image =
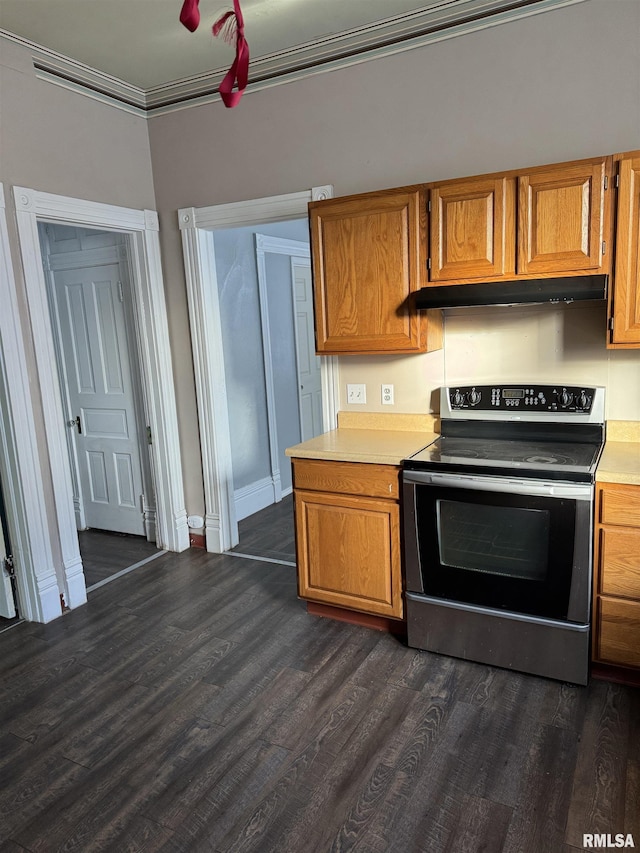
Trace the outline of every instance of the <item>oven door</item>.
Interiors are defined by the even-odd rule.
[[[433,599],[555,620],[585,624],[590,621],[592,485],[570,484],[413,471],[404,471],[405,559],[407,590]]]

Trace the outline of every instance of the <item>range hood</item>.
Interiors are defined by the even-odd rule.
[[[512,305],[549,302],[553,303],[592,300],[605,300],[607,296],[608,274],[522,280],[513,280],[456,285],[444,285],[424,287],[417,291],[414,306],[418,309],[450,308],[500,305]]]

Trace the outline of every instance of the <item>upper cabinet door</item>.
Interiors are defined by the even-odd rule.
[[[518,177],[518,273],[546,275],[571,271],[590,273],[607,272],[607,262],[603,263],[603,241],[605,232],[604,187],[607,158],[599,158],[532,172]]]
[[[391,352],[418,352],[427,350],[427,318],[411,305],[410,295],[423,284],[426,277],[426,207],[423,188],[401,188],[385,191],[310,203],[310,216],[316,327],[316,349],[319,354],[333,354]]]
[[[640,150],[622,157],[619,162],[619,177],[616,231],[616,258],[612,294],[612,308],[613,326],[610,343],[614,345],[640,345]]]
[[[470,279],[487,279],[513,273],[513,264],[515,240],[514,207],[514,180],[503,176],[494,176],[452,181],[431,186],[431,260],[430,279],[434,282]]]

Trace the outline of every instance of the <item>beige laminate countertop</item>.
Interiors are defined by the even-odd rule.
[[[429,415],[410,415],[378,413],[356,413],[348,411],[338,413],[338,428],[334,430],[287,449],[286,453],[289,457],[398,465],[405,459],[434,441],[438,436],[439,423],[436,417]],[[607,426],[607,438],[596,473],[596,482],[607,482],[640,485],[640,422],[608,421]]]
[[[300,458],[398,465],[406,458],[434,441],[438,436],[435,427],[438,421],[431,415],[398,415],[382,413],[364,413],[340,412],[338,416],[338,428],[287,449],[286,454],[291,457]]]
[[[623,421],[607,421],[607,439],[596,472],[596,482],[605,482],[640,485],[640,423]]]

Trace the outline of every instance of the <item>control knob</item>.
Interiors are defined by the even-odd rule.
[[[560,403],[562,407],[566,407],[570,405],[573,399],[573,394],[569,393],[566,389],[563,389],[559,396],[560,398]]]
[[[580,408],[584,409],[588,409],[591,402],[591,398],[586,394],[584,390],[582,390],[579,395],[577,400],[577,404]]]
[[[452,396],[452,405],[459,407],[464,403],[465,397],[459,390],[456,390]]]
[[[475,406],[480,402],[481,398],[481,393],[474,388],[473,388],[469,394],[469,400],[470,404]]]

